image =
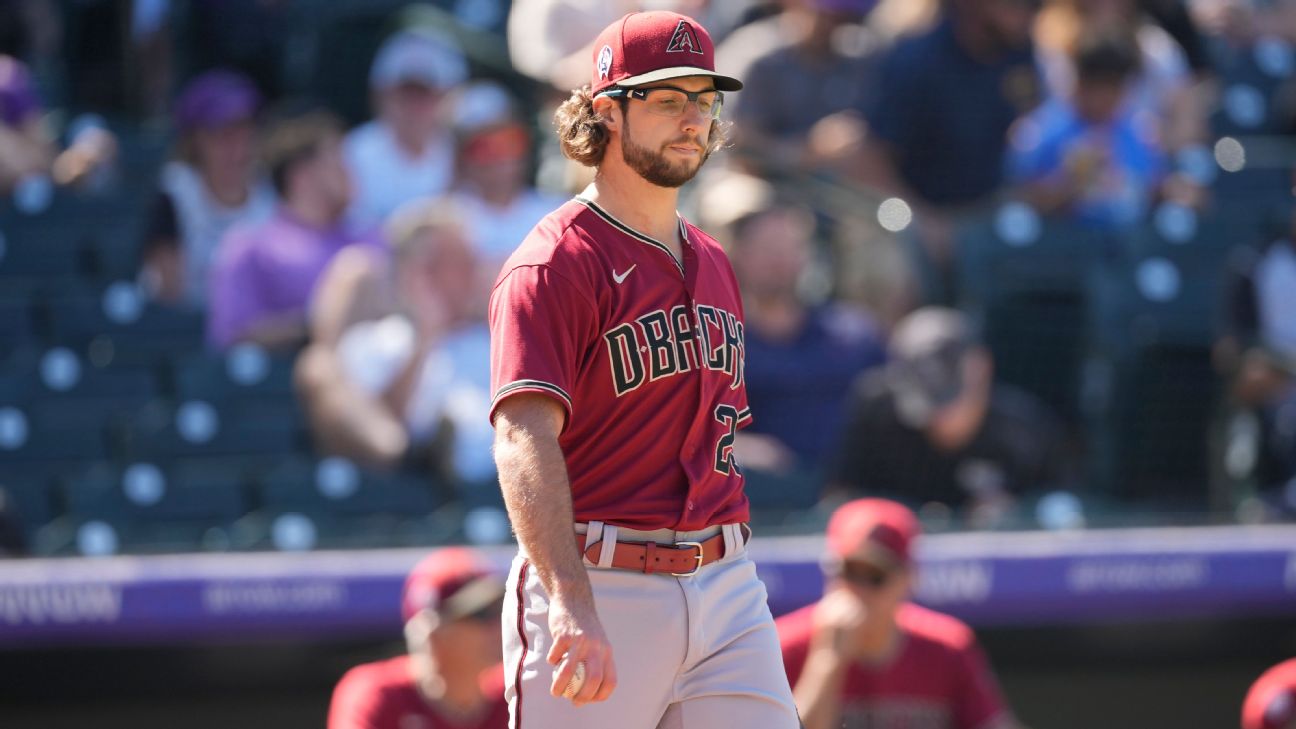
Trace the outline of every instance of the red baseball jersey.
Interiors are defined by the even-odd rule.
[[[408,654],[387,660],[360,665],[347,672],[335,688],[328,717],[328,729],[507,729],[509,721],[507,703],[504,699],[502,666],[483,675],[483,690],[487,696],[498,697],[476,716],[458,716],[449,714],[427,702],[415,687]]]
[[[576,197],[542,220],[505,264],[491,297],[492,422],[500,403],[516,393],[533,392],[553,397],[567,412],[560,440],[571,484],[574,515],[578,522],[597,520],[630,528],[691,530],[748,520],[748,504],[732,451],[736,431],[750,422],[744,380],[744,341],[741,299],[731,265],[718,243],[681,218],[682,258],[678,262],[666,246],[618,221],[592,201]]]
[[[909,603],[901,608],[896,619],[904,638],[899,653],[886,665],[853,664],[848,670],[844,688],[841,719],[845,727],[868,727],[872,729],[978,729],[989,726],[1007,713],[998,685],[970,628],[958,619]],[[790,685],[795,689],[806,659],[813,630],[813,604],[776,620]]]

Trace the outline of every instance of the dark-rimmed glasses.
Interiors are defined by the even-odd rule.
[[[720,117],[724,99],[723,93],[714,89],[709,89],[693,92],[673,86],[656,86],[643,88],[612,88],[600,94],[612,98],[625,97],[644,101],[649,112],[661,116],[675,118],[683,114],[689,103],[696,104],[701,114],[715,121]]]

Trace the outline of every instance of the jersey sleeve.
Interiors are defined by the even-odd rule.
[[[985,657],[977,642],[973,639],[959,652],[959,661],[964,680],[958,682],[959,690],[955,705],[956,726],[960,729],[987,729],[1008,713],[997,682]]]
[[[489,416],[493,424],[499,405],[510,396],[526,392],[538,393],[551,397],[563,406],[566,416],[564,430],[574,414],[572,396],[582,360],[590,343],[595,340],[597,324],[594,302],[570,280],[547,265],[518,266],[502,278],[492,294],[489,313],[491,340],[491,387],[493,395]]]

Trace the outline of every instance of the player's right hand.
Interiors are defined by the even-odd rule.
[[[851,659],[855,657],[856,636],[863,630],[868,618],[868,608],[858,596],[845,589],[830,590],[814,607],[813,618],[814,632],[812,640],[812,649],[830,651],[838,657],[844,659]]]
[[[569,605],[560,599],[550,599],[548,618],[553,644],[547,656],[548,663],[557,667],[551,687],[551,694],[556,697],[562,696],[579,663],[585,663],[585,679],[577,692],[570,699],[575,706],[606,700],[616,687],[617,679],[611,646],[592,603],[588,604]]]

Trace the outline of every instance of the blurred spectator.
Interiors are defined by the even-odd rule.
[[[1156,136],[1164,148],[1173,151],[1206,138],[1206,104],[1200,96],[1185,51],[1168,33],[1143,13],[1140,0],[1051,0],[1049,7],[1041,14],[1038,36],[1042,69],[1049,94],[1056,98],[1069,98],[1078,82],[1076,62],[1079,45],[1094,32],[1134,32],[1140,58],[1138,67],[1125,100],[1126,112],[1139,123],[1152,125]]]
[[[888,366],[862,375],[848,405],[845,435],[829,479],[829,491],[847,495],[866,493],[889,495],[916,506],[934,502],[962,510],[970,526],[984,527],[1003,523],[1020,495],[1029,490],[1069,487],[1072,475],[1060,426],[1035,398],[1010,386],[993,383],[993,356],[974,337],[967,316],[953,310],[927,306],[901,320],[891,339]]]
[[[55,154],[55,146],[43,119],[44,111],[27,67],[16,58],[0,55],[0,194],[9,195],[19,181],[28,176],[49,173]]]
[[[142,273],[146,286],[160,300],[205,308],[211,264],[222,237],[233,225],[263,221],[274,210],[273,190],[257,169],[255,150],[255,118],[261,97],[248,79],[230,71],[212,71],[195,78],[184,88],[175,105],[175,120],[179,138],[174,158],[162,170],[160,188],[144,243]]]
[[[773,172],[800,172],[840,164],[857,149],[864,135],[863,115],[866,94],[874,84],[870,75],[880,43],[862,23],[876,0],[809,0],[786,9],[775,20],[788,38],[752,60],[744,93],[737,96],[733,118],[738,129],[737,146],[749,165]]]
[[[75,185],[91,179],[95,171],[105,168],[115,159],[117,148],[116,138],[99,124],[87,124],[73,135],[66,148],[60,152],[45,118],[45,112],[28,68],[16,58],[0,54],[0,195],[10,195],[25,181],[34,179],[51,180],[61,185]]]
[[[770,414],[738,434],[735,446],[736,459],[745,466],[776,473],[797,469],[817,471],[841,436],[845,398],[855,377],[862,371],[883,362],[883,347],[877,328],[857,309],[808,302],[800,289],[812,267],[814,222],[811,211],[783,203],[777,203],[735,221],[730,234],[731,257],[742,293],[745,314],[746,380],[749,401],[754,412]]]
[[[1003,183],[1003,162],[1010,125],[1040,101],[1040,86],[1030,34],[1041,0],[947,0],[942,18],[932,29],[901,41],[878,63],[878,89],[872,94],[867,116],[870,132],[855,171],[861,182],[906,201],[913,210],[921,238],[931,258],[940,263],[950,258],[953,238],[949,216],[987,200]]]
[[[645,10],[667,10],[687,15],[705,23],[709,28],[707,7],[711,0],[515,0],[511,3],[507,29],[510,60],[519,72],[551,87],[565,98],[571,89],[580,87],[588,81],[592,39],[607,25],[628,13]],[[738,0],[727,0],[727,5],[736,5]]]
[[[346,673],[333,692],[327,729],[506,729],[509,725],[508,709],[503,697],[502,653],[500,623],[504,584],[480,555],[466,548],[450,547],[433,552],[415,567],[406,580],[401,603],[408,654],[391,659],[357,666]]]
[[[1194,0],[1190,4],[1191,17],[1209,35],[1223,37],[1237,46],[1249,47],[1262,36],[1275,36],[1290,42],[1296,42],[1296,3],[1289,0],[1276,0],[1272,3],[1259,0]]]
[[[1140,63],[1137,43],[1128,31],[1113,27],[1090,32],[1075,46],[1076,83],[1066,96],[1053,98],[1014,126],[1008,160],[1012,181],[1023,184],[1026,199],[1045,214],[1062,214],[1086,225],[1114,228],[1132,224],[1144,218],[1165,172],[1165,162],[1153,127],[1132,114],[1124,102]]]
[[[827,553],[823,562],[826,582],[825,595],[817,602],[777,620],[785,665],[805,729],[828,729],[836,727],[926,727],[946,729],[1004,729],[1017,726],[972,630],[957,619],[908,602],[914,586],[913,546],[921,530],[913,513],[899,503],[878,499],[860,499],[844,504],[832,515],[827,532]]]
[[[1241,729],[1296,729],[1296,658],[1275,665],[1260,676],[1250,688],[1245,698],[1241,716]]]
[[[532,144],[529,131],[519,118],[515,101],[502,86],[491,82],[479,82],[465,87],[456,99],[454,124],[458,142],[458,184],[452,201],[460,213],[482,260],[481,272],[488,278],[486,293],[504,261],[543,217],[561,204],[562,200],[539,192],[529,184]]]
[[[345,142],[346,160],[358,190],[349,216],[360,226],[378,225],[404,203],[426,196],[440,195],[450,189],[454,182],[455,149],[444,99],[447,93],[467,78],[467,64],[452,39],[428,29],[395,33],[378,51],[371,67],[369,81],[375,118],[351,131]]]
[[[492,432],[487,415],[490,403],[489,366],[489,334],[483,319],[486,293],[476,286],[476,260],[460,217],[447,201],[417,201],[399,210],[388,225],[387,236],[395,252],[390,264],[360,248],[340,254],[324,276],[315,295],[313,342],[297,363],[297,381],[317,437],[325,449],[386,469],[402,465],[425,470],[443,440],[449,440],[449,462],[449,469],[459,482],[474,485],[493,481]],[[335,338],[328,331],[333,321],[350,321]],[[382,301],[382,292],[394,292],[395,301]],[[324,309],[343,309],[345,313],[335,316]]]
[[[335,254],[352,243],[378,245],[375,236],[354,233],[343,218],[352,195],[351,182],[342,157],[342,127],[339,120],[327,112],[315,111],[282,119],[269,130],[264,146],[265,162],[278,198],[278,207],[267,221],[232,228],[221,241],[213,267],[209,302],[208,339],[211,345],[223,349],[243,340],[276,350],[292,350],[307,340],[306,306],[318,278]]]
[[[1296,223],[1294,215],[1289,235],[1272,241],[1258,252],[1241,246],[1235,251],[1231,263],[1222,336],[1215,346],[1216,368],[1230,380],[1230,403],[1237,410],[1253,413],[1259,421],[1259,432],[1255,434],[1254,465],[1246,474],[1236,467],[1226,469],[1230,476],[1251,481],[1262,490],[1281,488],[1296,476],[1296,313]],[[1283,510],[1296,509],[1296,504],[1289,504]]]

